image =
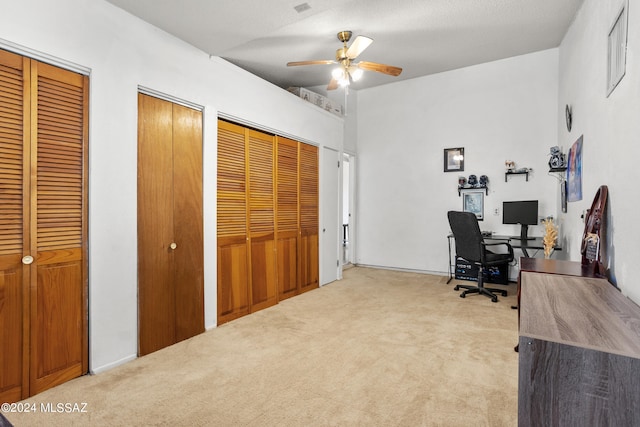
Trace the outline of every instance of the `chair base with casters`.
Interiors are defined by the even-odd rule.
[[[457,291],[461,288],[466,289],[460,293],[460,298],[465,298],[467,294],[475,294],[475,293],[483,295],[490,297],[492,302],[498,302],[498,296],[494,293],[499,293],[505,297],[509,294],[504,290],[493,288],[488,288],[484,287],[483,270],[484,269],[480,268],[478,276],[478,285],[467,285],[457,284],[454,288],[455,291]]]

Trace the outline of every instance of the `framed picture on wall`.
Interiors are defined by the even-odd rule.
[[[464,171],[464,148],[450,148],[444,149],[444,172],[460,171]]]
[[[478,220],[483,220],[484,214],[484,191],[466,191],[462,194],[463,200],[463,211],[468,212],[474,213]]]

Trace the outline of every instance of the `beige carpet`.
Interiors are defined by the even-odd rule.
[[[50,413],[4,414],[16,426],[131,426],[154,425],[189,426],[515,426],[517,422],[517,354],[512,350],[517,341],[517,311],[510,308],[515,302],[515,285],[509,285],[510,295],[496,303],[483,296],[458,297],[445,277],[358,267],[344,271],[344,279],[229,323],[191,339],[98,375],[79,378],[28,399],[28,403],[87,403],[86,413]]]

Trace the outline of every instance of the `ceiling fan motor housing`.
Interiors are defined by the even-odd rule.
[[[342,42],[345,43],[346,43],[349,41],[352,35],[352,31],[342,31],[337,34],[338,39]]]
[[[347,49],[348,48],[344,47],[336,50],[336,60],[339,62],[341,62],[347,59],[348,59],[347,54]]]

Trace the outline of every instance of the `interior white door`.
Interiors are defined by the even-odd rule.
[[[325,147],[322,149],[321,166],[321,211],[322,215],[321,220],[321,256],[320,260],[321,266],[321,274],[320,281],[322,285],[335,281],[338,277],[338,273],[340,266],[340,249],[339,238],[341,227],[339,223],[340,214],[339,205],[341,194],[339,183],[341,170],[340,165],[340,157],[338,151]]]

